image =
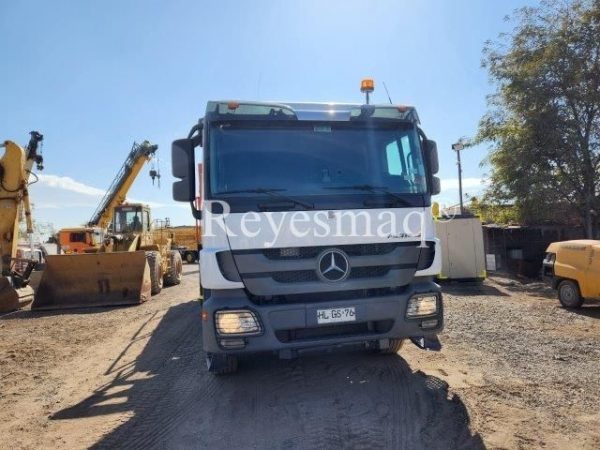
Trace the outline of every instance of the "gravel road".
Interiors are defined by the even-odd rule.
[[[268,354],[241,361],[239,374],[217,378],[205,372],[202,358],[197,266],[185,266],[184,282],[180,286],[169,288],[143,305],[124,308],[80,310],[60,313],[23,311],[0,317],[0,448],[24,449],[57,448],[361,449],[600,448],[600,369],[600,305],[592,305],[577,313],[560,309],[552,294],[539,285],[525,285],[498,277],[481,285],[450,285],[445,287],[447,327],[442,337],[444,347],[441,353],[424,352],[407,343],[399,355],[379,356],[356,350],[309,354],[293,361],[280,361]]]

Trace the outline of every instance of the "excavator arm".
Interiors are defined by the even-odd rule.
[[[0,161],[0,262],[1,266],[0,285],[0,312],[12,311],[29,302],[33,299],[33,291],[27,285],[29,274],[33,268],[33,264],[28,264],[27,269],[21,273],[14,270],[14,265],[18,242],[20,209],[22,209],[25,215],[28,233],[33,233],[28,188],[28,180],[33,168],[33,164],[37,162],[38,168],[42,167],[42,157],[37,153],[38,143],[43,139],[43,135],[32,131],[30,143],[25,150],[12,141],[5,141],[0,147],[4,147],[4,153]]]

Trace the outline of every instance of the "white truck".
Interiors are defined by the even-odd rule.
[[[305,349],[359,345],[384,353],[396,353],[406,338],[423,349],[438,350],[441,346],[437,337],[443,326],[442,294],[433,277],[440,272],[441,257],[431,212],[431,196],[439,193],[437,145],[423,134],[415,108],[397,105],[240,102],[236,101],[210,101],[203,117],[186,138],[172,142],[172,171],[177,180],[173,186],[173,199],[190,203],[194,217],[202,222],[202,249],[200,253],[200,281],[203,294],[202,315],[203,346],[209,371],[220,374],[236,371],[239,354],[274,351],[282,358],[292,358]],[[202,147],[201,209],[195,207],[197,189],[195,148]]]

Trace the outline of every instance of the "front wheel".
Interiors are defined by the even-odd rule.
[[[161,256],[159,252],[155,251],[146,251],[146,257],[149,267],[150,271],[151,289],[151,295],[155,295],[161,292],[163,285],[163,277],[161,265]]]
[[[390,339],[389,346],[388,348],[384,349],[380,349],[379,352],[381,354],[395,354],[399,352],[402,347],[404,343],[404,339]]]
[[[171,286],[180,284],[182,279],[182,259],[180,253],[176,251],[171,251],[169,254],[169,267],[165,276],[164,282],[167,286]]]
[[[185,254],[185,259],[188,264],[193,264],[196,260],[195,256],[193,253],[189,252]]]
[[[558,297],[560,302],[563,307],[570,309],[576,309],[581,307],[583,303],[583,299],[581,296],[579,288],[577,283],[573,281],[569,280],[563,280],[558,286]]]

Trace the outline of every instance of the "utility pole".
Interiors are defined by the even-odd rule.
[[[464,215],[463,193],[462,190],[462,173],[461,158],[460,153],[464,148],[464,144],[462,139],[459,139],[458,143],[452,144],[452,148],[457,154],[458,177],[459,185],[460,215]]]

